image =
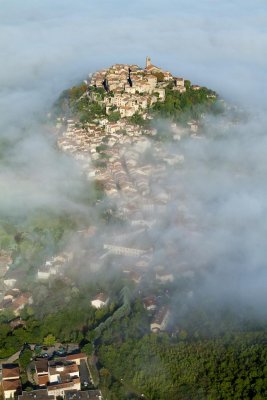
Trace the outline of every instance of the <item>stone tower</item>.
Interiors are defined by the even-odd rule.
[[[150,66],[151,64],[151,57],[147,56],[146,59],[146,68]]]

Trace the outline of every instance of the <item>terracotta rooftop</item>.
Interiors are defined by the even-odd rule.
[[[47,374],[48,372],[48,360],[45,358],[40,358],[35,361],[35,365],[37,373],[38,374]]]
[[[19,379],[15,379],[17,380],[6,380],[2,381],[3,390],[5,391],[14,390],[19,390],[21,387],[21,383]]]
[[[48,384],[49,380],[48,374],[44,374],[46,375],[39,375],[38,378],[38,385],[41,386],[46,386]]]
[[[65,375],[72,373],[79,373],[79,370],[77,364],[74,363],[70,365],[60,365],[58,366],[65,369],[60,373],[58,370],[57,366],[55,366],[49,367],[49,371],[50,375],[61,374],[63,373]]]
[[[3,364],[2,367],[2,376],[3,380],[9,379],[16,378],[20,376],[20,372],[19,367],[17,364]]]
[[[71,354],[66,356],[66,360],[69,361],[82,359],[86,359],[87,357],[88,356],[84,353],[77,353],[75,354]]]

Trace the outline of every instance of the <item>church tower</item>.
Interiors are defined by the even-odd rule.
[[[150,66],[151,64],[151,57],[147,56],[146,59],[146,68]]]

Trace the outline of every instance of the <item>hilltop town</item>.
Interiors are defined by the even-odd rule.
[[[166,101],[166,93],[172,91],[176,95],[199,91],[203,92],[203,97],[211,103],[217,98],[216,93],[208,89],[200,87],[199,85],[191,85],[191,82],[180,77],[175,77],[169,72],[152,64],[150,57],[147,57],[145,69],[137,65],[121,64],[117,64],[90,75],[80,86],[74,87],[63,93],[57,104],[60,113],[60,109],[66,116],[66,100],[72,107],[72,112],[75,116],[75,123],[85,128],[90,131],[113,133],[123,130],[131,130],[131,122],[137,122],[141,125],[147,125],[145,121],[153,119],[153,107]],[[197,121],[190,121],[189,126],[196,125],[191,129],[197,132]],[[67,120],[58,117],[58,126]],[[200,98],[196,98],[196,103],[200,102]]]
[[[119,111],[121,118],[130,117],[137,113],[141,114],[145,119],[147,116],[146,110],[158,101],[165,102],[165,88],[170,82],[174,82],[173,90],[177,90],[180,94],[186,91],[184,79],[173,77],[170,72],[164,71],[160,68],[153,65],[149,56],[147,58],[144,70],[137,65],[117,64],[108,69],[103,70],[93,74],[90,85],[99,88],[104,88],[108,93],[112,93],[112,96],[107,95],[104,100],[107,115],[111,113],[115,108]],[[98,99],[93,94],[92,99]]]
[[[46,122],[60,156],[76,170],[75,180],[67,175],[64,188],[73,207],[56,210],[39,210],[20,220],[5,218],[0,225],[1,248],[0,253],[0,399],[37,400],[171,399],[201,397],[219,397],[232,380],[239,383],[244,375],[249,394],[254,383],[254,376],[248,379],[248,370],[258,371],[258,381],[263,382],[266,335],[264,331],[237,331],[248,323],[248,309],[236,312],[212,303],[213,299],[199,291],[199,286],[212,268],[206,261],[200,246],[213,232],[206,214],[198,211],[199,203],[194,197],[187,169],[195,168],[193,156],[185,149],[189,147],[205,156],[204,148],[211,139],[206,135],[209,113],[218,113],[217,106],[222,104],[214,91],[190,83],[187,79],[174,77],[171,73],[152,65],[149,56],[144,69],[134,65],[118,64],[89,76],[84,82],[63,92]],[[229,347],[229,331],[235,335],[235,347]],[[233,113],[227,125],[236,124],[239,115]],[[219,384],[213,377],[219,374],[225,376]],[[225,117],[220,120],[225,129]],[[204,389],[199,392],[199,380]],[[174,371],[166,375],[162,371]],[[204,249],[211,244],[205,242]],[[259,393],[263,393],[259,382]]]
[[[56,125],[59,131],[58,146],[61,150],[71,154],[78,160],[80,160],[86,175],[89,179],[95,176],[102,184],[107,195],[118,196],[118,184],[123,192],[132,195],[143,186],[145,193],[147,184],[145,182],[148,172],[137,170],[135,156],[121,154],[127,150],[121,146],[138,144],[141,148],[146,149],[151,138],[159,139],[159,129],[151,123],[158,116],[156,106],[164,105],[166,101],[166,92],[173,102],[172,93],[174,93],[175,102],[182,101],[184,97],[176,97],[190,92],[193,99],[196,93],[201,96],[196,98],[196,105],[201,102],[209,105],[213,104],[217,97],[213,91],[194,85],[180,77],[174,77],[171,73],[153,65],[149,56],[147,57],[144,70],[137,65],[117,64],[95,73],[79,87],[70,89],[61,100],[61,108],[65,110],[65,115],[58,116]],[[173,118],[169,118],[169,130],[174,141],[179,141],[182,135],[188,134],[196,138],[201,120],[206,115],[202,112],[197,120],[190,118],[182,125]],[[157,148],[159,160],[170,157],[169,162],[181,161],[183,157],[166,155],[158,142]],[[66,100],[69,104],[66,112]]]
[[[181,231],[191,237],[199,234],[200,228],[194,214],[187,208],[185,191],[178,179],[183,170],[184,158],[178,145],[181,140],[201,140],[201,124],[205,118],[204,109],[181,122],[176,115],[170,116],[163,132],[161,128],[153,123],[168,104],[177,108],[177,104],[188,106],[189,100],[211,106],[217,98],[215,92],[191,83],[183,78],[174,77],[171,73],[153,65],[147,56],[145,69],[136,65],[118,64],[95,73],[80,85],[65,92],[57,104],[56,129],[56,140],[58,149],[76,160],[82,173],[89,185],[93,185],[100,195],[94,205],[95,211],[104,221],[104,225],[90,225],[72,233],[72,243],[79,243],[78,247],[70,245],[30,270],[32,282],[26,291],[22,283],[26,277],[13,266],[12,252],[4,251],[0,252],[0,311],[9,316],[5,322],[10,337],[31,328],[36,323],[32,315],[49,302],[35,290],[36,282],[52,301],[56,290],[66,293],[58,301],[57,308],[67,301],[70,307],[80,295],[86,297],[86,307],[93,316],[93,323],[84,329],[83,345],[88,354],[78,355],[86,361],[85,369],[95,369],[99,377],[98,366],[88,363],[96,353],[95,344],[110,329],[114,329],[121,320],[133,313],[133,303],[141,304],[140,323],[144,332],[154,334],[166,332],[171,335],[180,335],[182,328],[174,319],[172,307],[171,294],[175,292],[182,278],[190,281],[182,290],[184,300],[193,297],[194,265],[187,265],[187,260],[181,256],[175,235],[166,238],[161,235],[166,221],[173,226],[174,231]],[[102,399],[102,393],[94,386],[90,392],[80,383],[80,360],[75,360],[75,354],[81,353],[79,343],[75,352],[64,352],[65,358],[58,359],[58,353],[53,350],[51,354],[43,353],[41,361],[35,350],[38,342],[31,344],[33,377],[28,376],[27,384],[21,382],[19,365],[10,364],[26,350],[23,345],[16,355],[4,361],[2,385],[5,400],[18,394],[20,400],[37,399],[55,399],[60,396],[67,400],[73,399]],[[91,280],[101,270],[101,274],[97,285],[85,290],[79,280],[79,276]],[[105,272],[119,283],[117,291],[103,284]],[[7,335],[4,343],[12,348]],[[32,391],[28,393],[23,389],[28,385]],[[166,145],[165,134],[172,146]],[[88,380],[93,383],[87,370]]]

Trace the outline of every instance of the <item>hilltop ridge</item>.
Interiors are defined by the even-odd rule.
[[[121,159],[122,146],[135,144],[144,149],[149,148],[148,138],[152,138],[159,142],[168,138],[175,141],[185,134],[197,135],[203,118],[206,112],[211,110],[217,99],[216,92],[197,85],[191,85],[190,81],[180,77],[176,77],[151,63],[151,59],[147,56],[145,67],[141,69],[138,65],[122,64],[116,64],[91,74],[81,85],[72,88],[63,92],[56,105],[58,114],[56,125],[58,132],[57,146],[63,151],[69,153],[83,165],[84,175],[90,180],[94,178],[107,195],[115,197],[122,193],[128,197],[136,193],[136,185],[129,179],[127,171],[121,166],[116,165]],[[168,119],[169,129],[163,131],[152,121],[160,117]],[[122,174],[119,180],[114,178],[112,171],[119,169]],[[182,155],[176,155],[176,162],[182,162]],[[147,183],[142,191],[147,192]],[[166,157],[161,151],[159,156]]]
[[[92,74],[81,84],[63,92],[56,104],[57,117],[67,116],[74,118],[76,123],[82,124],[86,128],[87,123],[99,125],[108,133],[110,129],[120,130],[126,121],[143,126],[149,126],[149,121],[156,117],[167,117],[177,122],[182,122],[190,125],[191,120],[197,123],[201,113],[210,110],[217,98],[217,94],[212,90],[196,85],[191,85],[190,81],[182,77],[177,77],[159,67],[152,64],[150,57],[147,57],[144,69],[136,64],[116,64]],[[187,118],[183,119],[186,111]],[[199,113],[195,110],[199,107]]]

